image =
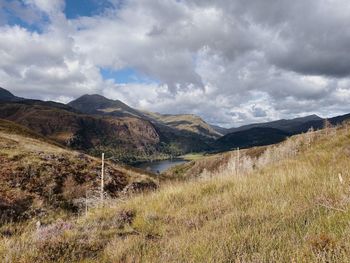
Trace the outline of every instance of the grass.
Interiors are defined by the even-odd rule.
[[[279,145],[265,148],[263,152],[255,149],[253,153],[242,153],[238,162],[235,153],[228,153],[227,161],[222,163],[219,169],[201,172],[188,182],[174,182],[166,184],[158,191],[121,200],[111,200],[103,206],[90,210],[87,216],[77,218],[73,217],[65,221],[66,226],[62,230],[62,222],[57,221],[36,231],[33,221],[23,226],[11,236],[3,236],[0,241],[0,258],[2,262],[64,262],[68,259],[72,262],[350,262],[350,161],[350,136],[345,129],[332,129],[326,133],[322,131],[294,137]],[[6,226],[11,229],[16,226]],[[343,181],[339,180],[339,173]]]
[[[179,157],[185,160],[190,161],[191,161],[200,159],[204,157],[205,155],[205,153],[203,152],[199,153],[189,153],[181,156]]]
[[[87,195],[92,199],[99,195],[101,159],[91,157],[82,153],[64,148],[47,140],[23,127],[7,121],[0,120],[0,225],[8,222],[21,221],[33,218],[42,220],[47,217],[63,212],[71,215],[76,214],[85,206],[85,199]],[[111,197],[116,197],[122,195],[126,192],[148,187],[155,188],[155,183],[150,174],[146,174],[139,170],[115,164],[107,161],[105,167],[105,194]]]

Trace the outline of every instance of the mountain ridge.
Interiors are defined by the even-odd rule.
[[[25,126],[46,137],[74,149],[82,150],[93,155],[98,155],[103,152],[114,157],[121,162],[130,163],[158,159],[164,159],[174,155],[180,155],[190,151],[198,151],[209,150],[208,139],[190,132],[177,130],[161,124],[156,126],[147,119],[133,116],[114,116],[108,113],[100,114],[95,109],[91,110],[96,114],[88,114],[83,112],[68,105],[52,102],[47,102],[36,100],[27,100],[11,101],[2,101],[0,104],[0,118],[9,120]],[[115,102],[99,96],[97,98],[106,102],[107,100],[107,106]],[[101,104],[97,106],[97,110],[101,107]]]
[[[112,100],[98,94],[86,94],[66,104],[84,113],[91,114],[104,114],[119,117],[137,117],[141,118],[144,116],[140,112],[130,107],[126,104],[119,100]]]
[[[17,101],[23,99],[21,98],[20,98],[14,95],[9,91],[1,87],[0,88],[0,102],[5,101]]]
[[[247,147],[277,143],[286,137],[308,131],[312,127],[317,130],[324,126],[324,119],[316,115],[311,115],[290,119],[284,119],[263,123],[255,123],[235,128],[227,129],[206,123],[202,118],[193,114],[163,114],[138,110],[131,107],[119,100],[112,100],[98,94],[86,94],[66,104],[54,102],[19,98],[4,89],[0,89],[0,118],[11,120],[27,127],[55,141],[73,148],[87,151],[92,154],[97,155],[103,151],[116,156],[124,162],[129,161],[135,162],[147,159],[143,158],[165,158],[190,152],[209,151],[222,151],[239,147]],[[345,115],[329,118],[330,123],[334,125],[339,124],[343,121],[350,118],[350,113]]]
[[[158,126],[160,125],[164,125],[179,131],[184,131],[200,135],[200,136],[207,137],[211,139],[215,139],[221,136],[221,134],[217,132],[199,116],[192,114],[163,114],[138,110],[131,107],[119,100],[112,100],[98,94],[86,94],[66,104],[84,113],[88,114],[107,115],[119,117],[135,117],[147,120]]]
[[[289,132],[297,128],[294,128],[306,122],[323,120],[324,119],[314,114],[312,115],[308,115],[303,117],[299,117],[290,119],[281,119],[273,121],[261,123],[254,123],[246,125],[241,126],[236,128],[230,128],[228,129],[228,133],[247,130],[251,128],[260,127],[273,128],[282,130],[286,132]]]

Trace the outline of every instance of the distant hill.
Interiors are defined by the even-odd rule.
[[[17,101],[23,99],[18,97],[17,97],[7,90],[3,88],[0,87],[0,102],[7,101],[7,102],[12,101]]]
[[[265,123],[259,123],[228,129],[208,124],[198,116],[190,114],[175,115],[146,112],[135,109],[118,100],[112,100],[99,95],[84,95],[66,105],[61,103],[47,101],[31,100],[17,97],[4,89],[0,89],[0,118],[7,119],[23,125],[48,138],[75,149],[79,149],[95,155],[106,152],[124,162],[133,162],[163,158],[179,155],[190,152],[209,151],[224,151],[231,148],[256,146],[276,143],[288,136],[305,132],[311,128],[318,129],[323,127],[325,120],[316,115],[314,115],[287,120],[284,119]],[[338,124],[350,117],[350,114],[328,119],[333,124]]]
[[[132,108],[119,100],[112,100],[99,95],[95,94],[93,95],[84,95],[69,103],[68,105],[86,114],[93,114],[114,116],[119,117],[135,117],[151,121],[155,126],[164,125],[175,129],[178,131],[186,131],[194,134],[192,136],[198,135],[212,139],[218,138],[223,135],[216,131],[202,119],[198,116],[189,114],[177,115],[165,115],[157,113],[140,111]]]
[[[30,129],[48,138],[56,141],[71,148],[83,150],[92,154],[98,154],[103,151],[112,155],[124,162],[133,161],[149,157],[159,152],[161,147],[159,136],[153,125],[149,122],[138,118],[129,118],[103,117],[81,114],[64,109],[41,105],[16,102],[18,103],[0,103],[0,118],[13,121]]]
[[[247,125],[237,128],[229,129],[231,132],[220,138],[214,143],[214,148],[220,151],[241,147],[246,148],[254,146],[259,146],[277,143],[289,136],[306,132],[311,128],[315,129],[315,130],[324,128],[324,120],[316,115],[311,115],[304,117],[287,120],[280,120],[271,122]],[[336,125],[340,124],[344,121],[350,119],[350,114],[338,116],[327,119],[332,125]]]
[[[306,129],[304,124],[307,123],[320,121],[324,120],[322,118],[316,115],[310,115],[308,116],[291,119],[283,119],[275,121],[263,123],[258,123],[246,125],[236,128],[232,128],[228,129],[228,133],[231,133],[241,131],[248,130],[252,128],[272,128],[281,130],[288,133],[293,134],[303,132],[311,127],[312,126],[306,125],[308,128]]]
[[[19,103],[27,105],[37,105],[53,107],[55,108],[69,110],[69,111],[78,112],[78,111],[71,107],[65,104],[51,101],[45,101],[29,99],[18,97],[12,94],[12,93],[5,89],[0,87],[0,103]]]
[[[101,116],[124,117],[137,118],[152,123],[158,133],[162,150],[160,151],[173,155],[181,154],[191,151],[203,151],[211,149],[209,145],[211,143],[220,136],[206,123],[199,117],[192,115],[162,115],[157,113],[143,112],[132,108],[118,100],[111,100],[99,95],[84,95],[79,98],[67,104],[68,105],[86,114],[92,114]]]
[[[230,150],[238,147],[241,148],[247,148],[255,146],[261,146],[273,144],[280,142],[286,139],[289,135],[289,134],[281,130],[273,128],[260,127],[256,127],[246,130],[238,131],[226,135],[222,137],[215,142],[215,148],[221,151],[224,150]]]
[[[222,136],[222,134],[216,131],[212,126],[207,123],[200,117],[192,114],[178,114],[180,115],[163,114],[148,112],[143,112],[146,117],[150,118],[154,122],[158,122],[176,129],[183,131],[188,131],[202,136],[211,138],[216,139]]]
[[[159,123],[155,125],[146,117],[143,118],[136,116],[137,111],[118,101],[112,101],[98,95],[88,95],[81,98],[77,104],[73,103],[66,105],[61,103],[22,99],[17,101],[10,100],[0,102],[0,118],[10,120],[25,126],[38,133],[48,138],[74,149],[83,150],[94,155],[98,155],[102,152],[114,156],[117,160],[128,163],[164,158],[185,153],[189,151],[203,151],[211,149],[206,141],[207,139],[192,132],[178,130]],[[117,104],[124,109],[119,111],[110,111],[103,107],[116,107]],[[99,111],[100,108],[105,110]]]
[[[226,128],[219,126],[211,124],[210,125],[212,128],[213,129],[218,133],[222,135],[225,135],[230,132],[228,128]]]
[[[104,114],[112,116],[121,117],[134,117],[143,118],[142,113],[130,107],[124,103],[118,100],[113,100],[109,99],[97,94],[92,95],[84,95],[75,100],[68,103],[68,105],[84,113],[89,114]]]

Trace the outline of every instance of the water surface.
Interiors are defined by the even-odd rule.
[[[166,170],[176,165],[182,164],[188,162],[187,160],[176,158],[178,159],[173,159],[158,161],[149,162],[145,162],[134,165],[136,167],[140,169],[141,169],[156,173],[161,173]]]

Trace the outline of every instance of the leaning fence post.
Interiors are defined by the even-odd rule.
[[[236,163],[236,175],[238,175],[239,170],[239,166],[240,156],[239,147],[237,148]]]
[[[102,153],[102,159],[101,174],[101,187],[100,191],[102,192],[100,192],[101,196],[101,201],[105,200],[104,199],[104,153]]]

